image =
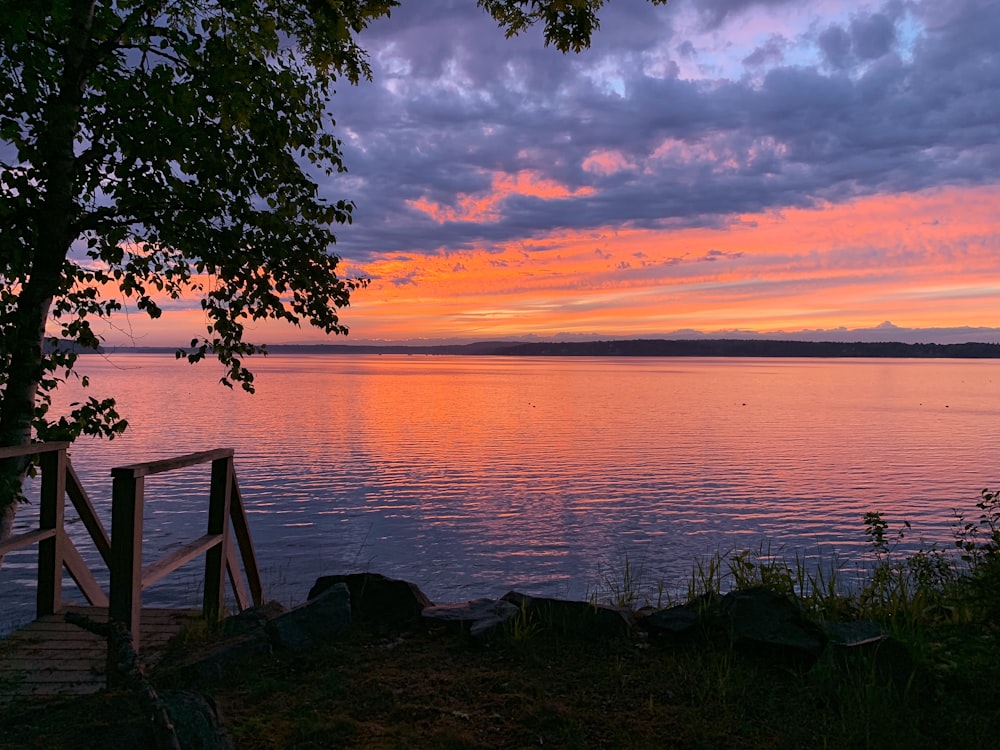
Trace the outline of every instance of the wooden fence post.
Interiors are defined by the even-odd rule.
[[[133,639],[133,648],[138,652],[140,637],[139,628],[141,609],[143,510],[144,477],[135,475],[130,467],[113,469],[111,552],[110,576],[109,619],[120,623],[128,629]]]
[[[203,609],[203,614],[207,619],[216,620],[220,617],[224,606],[225,583],[230,537],[227,526],[229,522],[231,495],[233,480],[233,460],[232,455],[212,461],[207,535],[222,535],[219,543],[206,551]]]
[[[38,458],[41,474],[39,513],[39,530],[54,530],[53,535],[39,542],[37,576],[36,607],[37,616],[54,614],[61,606],[62,573],[65,536],[63,525],[65,504],[66,476],[66,449],[62,448],[41,453]]]

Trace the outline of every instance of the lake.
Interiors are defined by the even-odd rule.
[[[416,582],[436,603],[499,595],[513,588],[540,595],[585,598],[621,569],[626,556],[650,585],[681,592],[696,560],[722,550],[767,547],[789,557],[856,567],[866,557],[863,514],[878,509],[896,531],[908,519],[914,528],[903,548],[925,543],[950,544],[953,508],[973,511],[981,489],[997,483],[996,449],[1000,444],[1000,371],[995,360],[524,358],[413,355],[277,355],[252,361],[258,384],[254,397],[218,386],[221,369],[209,362],[193,367],[163,355],[122,354],[80,359],[96,396],[114,395],[132,428],[113,442],[81,441],[71,451],[72,461],[103,517],[110,522],[111,467],[218,447],[232,447],[268,596],[287,604],[301,602],[318,575],[368,570]],[[204,532],[208,467],[148,478],[144,552],[146,563]],[[34,548],[8,556],[0,573],[1,625],[30,620],[34,610]],[[144,602],[163,605],[198,603],[199,561],[146,592]],[[98,559],[78,522],[71,527],[87,560]],[[80,397],[72,385],[59,395],[60,404]],[[23,527],[32,522],[33,503],[18,516]]]

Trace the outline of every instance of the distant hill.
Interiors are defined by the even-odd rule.
[[[271,354],[322,354],[326,355],[375,354],[501,356],[521,356],[652,357],[777,357],[800,358],[955,358],[968,359],[1000,358],[1000,344],[974,342],[951,344],[884,342],[827,342],[766,339],[638,339],[580,342],[484,342],[450,345],[427,345],[380,344],[372,345],[329,344],[304,345],[292,344],[267,346]],[[178,349],[166,347],[109,348],[105,352],[138,353],[174,353]]]
[[[701,339],[679,340],[639,339],[641,340],[518,344],[493,353],[514,356],[632,356],[655,357],[817,357],[832,358],[855,357],[885,358],[1000,358],[1000,344],[982,343],[942,344],[925,343],[911,344],[896,342],[817,342],[762,339]]]

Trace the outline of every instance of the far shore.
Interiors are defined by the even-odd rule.
[[[291,344],[266,345],[268,354],[323,355],[399,354],[538,357],[677,357],[794,358],[991,359],[1000,358],[1000,343],[974,342],[942,344],[934,343],[797,341],[790,340],[721,338],[717,339],[643,339],[578,342],[536,342],[490,341],[462,344],[419,345],[403,344]],[[189,351],[184,347],[120,347],[106,346],[97,351],[103,354],[174,354]],[[93,350],[76,349],[82,355]]]

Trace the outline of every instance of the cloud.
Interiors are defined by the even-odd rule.
[[[433,253],[507,242],[560,229],[585,230],[609,225],[633,227],[723,226],[736,214],[944,186],[994,184],[1000,171],[1000,61],[994,50],[1000,23],[994,0],[962,3],[946,13],[929,5],[889,2],[863,15],[846,15],[824,25],[819,3],[806,4],[815,12],[794,34],[772,34],[734,61],[740,68],[762,70],[761,76],[684,76],[678,72],[686,57],[719,55],[719,43],[699,32],[756,12],[783,10],[788,2],[709,2],[696,5],[702,26],[679,28],[684,6],[608,5],[592,51],[564,56],[542,46],[535,34],[506,41],[488,17],[469,3],[430,1],[403,6],[369,35],[376,83],[339,91],[333,104],[344,139],[351,193],[358,205],[354,225],[340,231],[340,253],[357,260],[399,250]],[[527,174],[538,184],[558,187],[547,194],[516,189],[517,176]],[[898,50],[904,27],[907,55]]]
[[[674,0],[662,7],[641,0],[605,4],[592,48],[574,56],[547,49],[537,28],[509,40],[472,0],[422,0],[403,4],[360,35],[370,54],[375,80],[353,88],[343,81],[330,103],[349,172],[319,177],[324,198],[356,201],[353,224],[336,228],[344,268],[373,282],[353,296],[344,320],[363,336],[383,337],[581,333],[701,331],[854,331],[891,319],[903,334],[921,327],[975,334],[1000,323],[995,302],[1000,283],[1000,233],[995,212],[1000,192],[1000,0]],[[203,331],[204,315],[191,300],[178,300],[169,312]]]
[[[779,7],[793,3],[796,0],[700,0],[697,4],[699,15],[706,30],[712,30],[717,29],[727,21],[752,10],[764,7]]]

